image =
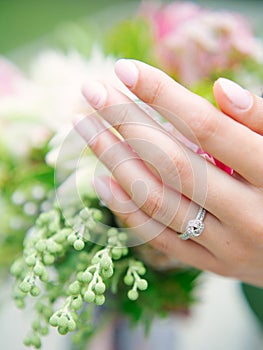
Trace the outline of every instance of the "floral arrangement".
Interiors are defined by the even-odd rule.
[[[251,89],[257,90],[262,75],[263,45],[255,38],[247,21],[239,15],[230,13],[209,11],[191,3],[174,2],[164,6],[147,3],[140,7],[136,16],[116,24],[87,57],[75,50],[67,54],[52,50],[41,53],[31,61],[29,70],[25,74],[3,57],[0,61],[0,155],[0,206],[1,210],[0,239],[3,252],[0,257],[1,270],[11,265],[11,273],[15,278],[13,297],[18,307],[23,308],[28,294],[35,298],[35,315],[31,330],[25,339],[25,345],[41,348],[41,337],[47,334],[50,326],[56,327],[60,335],[73,332],[72,341],[75,349],[84,349],[89,339],[95,332],[102,319],[96,310],[103,304],[103,314],[114,311],[124,315],[129,315],[134,322],[142,322],[147,330],[153,318],[172,311],[185,311],[195,299],[194,292],[200,272],[173,261],[147,246],[129,247],[125,230],[121,229],[113,214],[99,199],[90,182],[97,172],[105,171],[71,126],[71,121],[76,114],[86,114],[91,113],[79,91],[85,78],[107,79],[120,89],[125,89],[117,80],[113,73],[113,66],[117,57],[133,57],[158,66],[182,83],[212,101],[211,87],[215,78],[220,75],[228,76]]]

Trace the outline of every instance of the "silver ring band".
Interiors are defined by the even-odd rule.
[[[206,211],[203,207],[200,207],[200,208],[197,215],[195,219],[191,220],[188,221],[185,232],[184,231],[181,235],[180,233],[179,236],[182,240],[186,240],[191,238],[193,237],[197,237],[203,232],[204,228],[204,223],[203,221],[205,217]]]

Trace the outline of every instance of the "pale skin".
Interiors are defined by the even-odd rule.
[[[214,85],[214,95],[220,110],[199,96],[192,93],[157,69],[136,60],[120,60],[116,65],[116,74],[122,81],[137,97],[157,110],[174,126],[174,130],[166,130],[121,92],[104,82],[90,82],[83,89],[83,93],[90,105],[98,112],[102,119],[91,115],[74,124],[77,130],[87,142],[95,154],[112,172],[113,177],[95,179],[94,185],[99,195],[119,219],[150,244],[170,257],[200,269],[235,278],[248,283],[263,287],[263,99],[223,79],[216,81]],[[181,145],[176,139],[176,129],[197,145],[203,150],[235,170],[231,176],[204,158]],[[183,242],[177,234],[183,232],[189,219],[194,219],[200,206],[205,207],[207,213],[204,220],[205,228],[200,236]],[[113,126],[121,136],[122,140],[103,124],[103,119]]]

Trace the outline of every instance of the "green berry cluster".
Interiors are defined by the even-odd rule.
[[[75,330],[76,328],[76,322],[78,318],[78,314],[74,312],[68,312],[66,308],[59,310],[52,315],[49,320],[50,325],[51,325],[58,328],[58,332],[62,335],[64,335]]]
[[[67,221],[66,223],[72,227],[73,231],[68,237],[68,241],[75,249],[79,251],[84,249],[85,243],[89,241],[91,238],[90,232],[94,230],[96,226],[96,222],[101,221],[102,219],[102,215],[100,211],[96,209],[91,209],[85,208],[80,211],[79,215]]]
[[[51,211],[46,213],[42,213],[37,220],[35,227],[30,230],[24,242],[24,257],[14,262],[14,263],[11,267],[11,273],[17,278],[16,293],[15,297],[18,305],[23,306],[23,300],[29,292],[34,298],[39,295],[41,291],[37,281],[47,283],[49,279],[48,266],[52,265],[59,256],[63,255],[67,244],[66,237],[70,234],[71,230],[66,228],[61,227],[60,213],[56,210]]]
[[[138,290],[143,291],[144,291],[148,288],[148,284],[147,280],[140,277],[146,273],[146,270],[142,262],[138,261],[131,260],[129,264],[129,267],[126,274],[124,278],[124,282],[127,286],[131,286],[132,287],[128,292],[128,298],[131,300],[137,300],[139,295]]]
[[[50,303],[47,301],[43,303],[39,301],[36,304],[37,315],[33,321],[32,324],[32,329],[30,333],[26,336],[24,340],[24,344],[27,346],[32,346],[36,348],[41,348],[41,336],[46,336],[49,332],[48,321],[53,312],[53,310]]]
[[[72,327],[66,325],[62,327],[59,321],[61,317],[64,321],[70,322],[74,321],[75,312],[81,309],[84,303],[93,303],[99,306],[103,305],[105,301],[105,296],[107,280],[113,276],[114,272],[114,264],[113,260],[117,260],[127,255],[128,251],[127,247],[124,245],[127,240],[127,235],[124,233],[120,233],[116,228],[112,228],[107,231],[108,241],[106,247],[98,250],[91,259],[89,266],[77,273],[76,278],[68,287],[67,292],[69,296],[62,308],[61,308],[53,314],[50,320],[50,324],[55,327],[58,327],[58,332],[64,334],[73,330]]]
[[[124,282],[132,287],[127,296],[132,300],[138,299],[138,290],[145,290],[148,282],[140,277],[146,272],[142,263],[128,257],[127,235],[116,228],[107,229],[105,225],[97,225],[104,219],[101,210],[94,208],[87,208],[76,211],[68,210],[73,214],[66,219],[56,205],[52,210],[40,214],[34,227],[29,230],[24,242],[23,257],[16,260],[11,267],[11,273],[16,279],[13,295],[18,307],[23,308],[25,304],[25,299],[28,294],[36,298],[36,317],[32,325],[32,329],[25,340],[25,344],[37,348],[41,347],[41,336],[47,334],[49,325],[57,328],[58,332],[63,335],[75,330],[74,339],[83,339],[83,335],[92,334],[92,319],[83,321],[82,315],[88,315],[91,319],[93,314],[86,310],[105,304],[107,290],[116,291],[121,278],[125,275]],[[90,241],[94,237],[100,237],[104,245]],[[57,307],[60,302],[61,307]]]

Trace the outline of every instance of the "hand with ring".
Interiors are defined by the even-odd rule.
[[[221,110],[215,107],[206,100],[183,87],[158,69],[134,60],[119,60],[116,64],[115,70],[118,77],[126,86],[144,104],[136,103],[126,95],[105,82],[91,82],[83,88],[83,93],[88,102],[96,111],[96,116],[91,115],[75,123],[75,128],[87,142],[95,154],[111,172],[114,178],[100,177],[95,179],[94,184],[97,193],[118,218],[157,249],[182,262],[200,269],[235,278],[248,283],[263,287],[263,99],[249,92],[230,80],[219,78],[214,85],[214,96]],[[164,118],[168,122],[162,122],[151,114],[152,109]],[[215,164],[220,163],[233,170],[231,174]]]

